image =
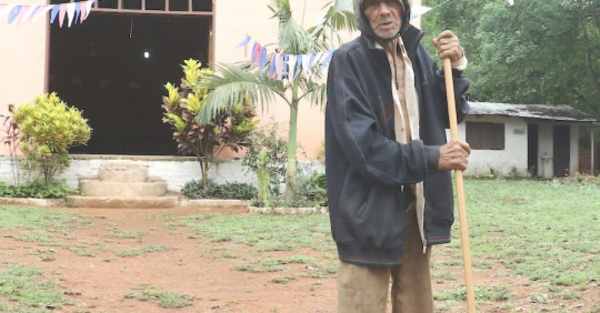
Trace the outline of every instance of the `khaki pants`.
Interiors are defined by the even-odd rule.
[[[427,248],[427,253],[423,253],[421,240],[418,228],[414,207],[410,208],[407,212],[407,232],[406,243],[403,260],[403,265],[396,267],[384,267],[362,266],[340,262],[338,274],[338,313],[385,313],[387,309],[388,295],[390,288],[390,277],[391,280],[392,313],[433,313],[433,302],[429,264],[431,247]]]

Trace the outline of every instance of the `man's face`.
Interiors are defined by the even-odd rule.
[[[402,23],[401,19],[402,13],[402,7],[399,1],[395,0],[365,0],[364,13],[369,21],[371,27],[377,36],[384,39],[393,39],[399,31]]]

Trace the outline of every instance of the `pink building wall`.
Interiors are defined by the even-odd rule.
[[[0,114],[8,115],[8,104],[17,104],[31,101],[37,95],[46,91],[47,78],[47,55],[48,45],[47,41],[48,23],[48,16],[44,16],[35,22],[25,22],[8,24],[8,11],[0,17]],[[1,0],[2,4],[26,4],[30,5],[41,4],[46,4],[46,0]],[[8,155],[8,149],[3,143],[0,147],[0,155]],[[4,130],[4,126],[0,125],[1,129]]]

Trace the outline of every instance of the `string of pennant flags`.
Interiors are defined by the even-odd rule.
[[[52,24],[58,21],[59,26],[67,25],[69,27],[79,22],[80,23],[87,19],[92,9],[92,6],[96,0],[87,0],[89,1],[84,1],[45,5],[9,4],[4,4],[0,3],[0,19],[4,19],[4,15],[8,15],[7,20],[8,24],[27,22],[35,22],[47,13],[50,12],[50,23]]]
[[[301,73],[308,81],[315,72],[313,69],[318,69],[317,74],[319,77],[327,67],[332,57],[334,50],[322,52],[317,52],[306,54],[291,54],[281,53],[274,51],[269,54],[267,48],[255,40],[251,48],[250,57],[251,63],[257,65],[262,72],[268,65],[268,72],[269,78],[280,80],[287,76],[289,80],[295,80]],[[248,49],[253,39],[248,34],[235,48],[244,48],[246,57],[248,56]]]

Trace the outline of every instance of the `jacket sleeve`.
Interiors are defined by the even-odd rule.
[[[352,170],[357,171],[369,178],[386,185],[396,185],[413,183],[423,181],[427,175],[428,171],[423,142],[419,140],[414,140],[409,144],[401,144],[384,135],[385,125],[381,125],[387,117],[377,116],[383,114],[383,107],[380,113],[373,107],[378,105],[382,98],[375,92],[371,93],[366,90],[365,79],[376,79],[363,71],[358,71],[358,66],[348,59],[346,54],[339,55],[335,54],[332,60],[328,77],[327,133],[327,140],[334,140],[340,148],[344,158],[348,160]]]

